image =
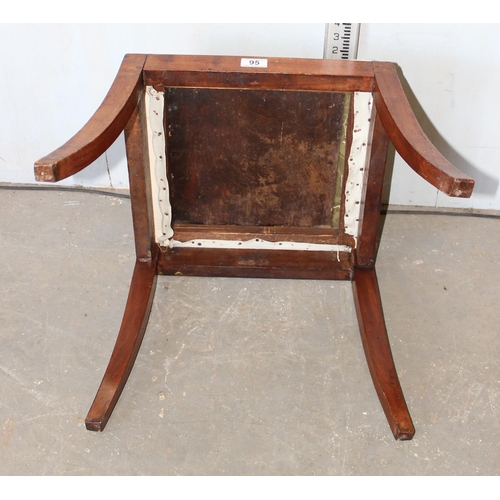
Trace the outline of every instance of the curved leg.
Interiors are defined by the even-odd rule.
[[[147,56],[143,54],[126,54],[117,75],[106,97],[98,109],[83,128],[78,132],[62,146],[35,163],[35,176],[38,181],[47,182],[57,182],[77,173],[89,165],[106,151],[113,144],[125,127],[141,99],[143,88],[143,68]]]
[[[374,268],[356,268],[354,272],[353,287],[354,300],[364,349],[369,368],[375,388],[392,431],[396,439],[405,440],[412,439],[415,431],[404,397],[397,374],[392,355],[386,329],[376,274]]]
[[[126,306],[119,334],[107,368],[93,403],[85,420],[87,430],[99,431],[103,430],[117,402],[131,371],[141,344],[147,326],[156,284],[156,258],[151,261],[145,262],[137,260],[135,265]]]

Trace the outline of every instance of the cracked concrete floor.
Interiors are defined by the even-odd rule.
[[[149,326],[132,374],[104,433],[85,431],[84,420],[112,350],[123,311],[134,260],[129,200],[97,193],[49,190],[0,190],[0,318],[2,341],[0,351],[0,474],[7,475],[497,475],[500,468],[500,330],[499,277],[500,219],[441,215],[387,215],[377,265],[388,330],[399,375],[417,431],[412,442],[394,441],[375,393],[364,359],[349,282],[160,277]]]

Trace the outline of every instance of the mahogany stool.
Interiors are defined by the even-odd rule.
[[[102,105],[83,128],[63,146],[34,164],[37,181],[55,182],[75,174],[98,158],[125,131],[136,254],[136,261],[122,324],[111,358],[85,422],[87,429],[103,431],[133,367],[148,321],[158,275],[323,279],[351,281],[364,350],[375,388],[395,439],[411,439],[415,431],[399,382],[386,330],[375,268],[377,237],[383,183],[389,140],[409,166],[439,190],[451,196],[470,197],[475,182],[450,164],[433,146],[420,127],[405,96],[394,63],[301,59],[127,54]]]

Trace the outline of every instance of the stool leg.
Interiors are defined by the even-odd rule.
[[[93,403],[86,418],[85,422],[87,430],[99,431],[103,430],[117,402],[131,371],[141,344],[147,325],[153,300],[156,283],[156,260],[144,262],[138,260],[135,265],[125,310],[119,334],[107,368]]]
[[[397,374],[392,355],[384,319],[380,295],[375,268],[356,268],[354,272],[353,287],[353,293],[363,346],[373,382],[385,414],[395,438],[401,440],[411,440],[415,431],[404,397]]]

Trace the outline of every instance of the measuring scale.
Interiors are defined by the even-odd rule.
[[[324,59],[340,59],[344,60],[357,58],[357,54],[359,34],[360,23],[328,23],[326,25],[324,55]]]

